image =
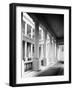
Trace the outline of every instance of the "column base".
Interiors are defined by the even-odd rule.
[[[33,64],[32,64],[34,72],[35,71],[39,71],[40,69],[40,65],[39,58],[34,58],[33,60]]]
[[[53,64],[57,63],[57,59],[55,58],[51,58],[50,61],[51,64]]]
[[[45,58],[43,58],[43,65],[46,66],[47,64],[47,59]]]

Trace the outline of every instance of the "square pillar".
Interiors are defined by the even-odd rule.
[[[56,43],[54,39],[52,37],[51,41],[52,39],[51,50],[51,63],[56,63]]]
[[[27,42],[25,42],[25,59],[27,62]]]
[[[49,49],[49,64],[53,63],[52,62],[52,36],[50,34],[50,38]]]
[[[46,43],[47,35],[47,31],[45,29],[44,34],[44,43],[43,47],[44,59],[44,66],[48,65],[47,64],[46,53]]]
[[[57,62],[57,46],[55,41],[55,62]]]
[[[25,23],[25,36],[27,36],[27,23]]]
[[[43,43],[41,46],[41,58],[43,58],[43,52],[44,54],[43,47]]]
[[[52,63],[55,63],[55,42],[53,40],[52,47]]]
[[[39,59],[39,24],[36,20],[35,25],[35,40],[34,49],[34,53],[33,66],[33,70],[38,71],[40,67],[40,66],[39,62],[40,64]]]
[[[31,28],[31,38],[33,38],[33,28]]]
[[[31,58],[33,58],[33,44],[31,44]]]
[[[56,43],[56,59],[58,60],[57,54],[58,52],[58,45]]]

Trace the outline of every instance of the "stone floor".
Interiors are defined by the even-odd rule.
[[[39,71],[28,71],[24,73],[24,77],[31,77],[35,76],[33,77],[44,76],[53,76],[64,75],[64,64],[62,63],[55,63],[57,64],[52,64],[46,67],[44,66],[41,67],[43,68]]]

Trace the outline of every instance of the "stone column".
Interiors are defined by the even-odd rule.
[[[50,34],[50,45],[49,56],[50,54],[49,62],[51,65],[52,61],[52,36]]]
[[[43,53],[44,57],[44,66],[47,65],[46,53],[46,43],[47,35],[47,31],[45,29],[44,34],[44,40],[43,51],[44,55]]]
[[[27,23],[25,23],[25,36],[27,36]]]
[[[56,41],[55,43],[55,58],[56,56]]]
[[[57,62],[57,46],[55,41],[55,62]]]
[[[41,56],[43,59],[43,43],[41,46]]]
[[[33,35],[33,28],[31,28],[31,39]]]
[[[23,59],[25,59],[25,42],[21,41],[23,42],[23,49],[22,47],[23,53]]]
[[[55,63],[55,43],[53,39],[52,50],[53,58],[52,59],[52,63]]]
[[[58,45],[56,43],[56,57],[58,63]]]
[[[22,58],[23,56],[22,60],[23,58],[21,65],[22,63],[21,67],[22,65],[22,70],[21,77],[25,76],[24,75],[25,68],[24,64],[25,56],[25,43],[23,43],[22,51],[24,52],[22,52],[23,54]]]
[[[33,66],[33,70],[34,70],[38,71],[40,66],[39,63],[40,63],[39,60],[39,24],[36,20],[35,25],[35,38],[34,51],[34,55]]]
[[[31,44],[31,58],[33,58],[33,44]]]
[[[27,42],[25,42],[25,59],[27,62]]]
[[[27,42],[25,42],[25,60],[27,60]],[[25,23],[25,36],[27,36],[27,23]]]

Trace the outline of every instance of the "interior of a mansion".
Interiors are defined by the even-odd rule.
[[[51,76],[64,75],[64,15],[60,14],[62,15],[56,14],[52,14],[36,13],[28,13],[22,12],[21,15],[21,24],[22,36],[21,34],[22,38],[22,62],[21,60],[22,64],[22,75],[23,77],[28,76],[26,77],[35,76]]]

